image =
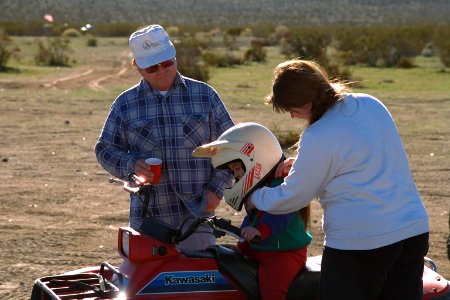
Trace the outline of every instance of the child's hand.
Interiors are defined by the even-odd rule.
[[[230,244],[231,245],[224,245],[224,246],[233,250],[239,253],[242,253],[242,251],[238,246]]]
[[[251,241],[253,238],[257,236],[261,237],[261,234],[259,230],[253,227],[248,226],[241,229],[241,236],[247,241]]]

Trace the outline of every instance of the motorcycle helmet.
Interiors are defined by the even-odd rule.
[[[244,173],[241,179],[236,179],[231,187],[224,190],[224,197],[227,204],[237,211],[241,211],[246,196],[252,193],[258,187],[263,184],[265,179],[274,171],[277,165],[284,157],[280,144],[272,132],[262,125],[251,122],[245,122],[234,126],[225,131],[216,141],[197,147],[193,152],[193,156],[198,157],[210,157],[214,168],[228,169],[229,164],[240,160]]]

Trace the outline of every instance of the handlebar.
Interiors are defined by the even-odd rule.
[[[140,195],[144,193],[144,190],[148,188],[154,186],[149,183],[145,182],[143,178],[138,176],[134,173],[129,172],[128,176],[128,180],[124,180],[117,178],[110,178],[109,181],[111,183],[115,183],[122,184],[125,191],[126,191],[135,195]]]
[[[143,226],[140,227],[143,233],[158,237],[162,236],[160,231],[165,229],[169,231],[166,242],[177,244],[186,239],[196,231],[201,226],[205,226],[213,229],[213,233],[216,238],[218,238],[229,235],[242,242],[244,241],[242,237],[240,228],[231,224],[231,220],[220,217],[212,216],[214,217],[204,217],[196,218],[194,222],[192,222],[188,229],[182,232],[181,229],[175,230],[167,224],[164,224],[149,217],[144,218]],[[116,178],[110,178],[109,183],[119,183],[123,185],[124,190],[135,195],[141,195],[149,188],[153,188],[153,185],[147,183],[140,177],[133,173],[129,173],[128,180],[124,180]],[[254,243],[260,243],[260,237],[254,237],[251,242]],[[157,233],[152,229],[158,228]],[[155,222],[159,225],[154,226]]]

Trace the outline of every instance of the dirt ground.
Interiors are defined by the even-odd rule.
[[[93,151],[94,146],[110,104],[95,97],[81,102],[74,93],[87,87],[100,93],[117,84],[130,85],[136,83],[137,77],[124,63],[118,62],[102,67],[86,67],[71,69],[63,76],[53,74],[37,78],[0,79],[0,191],[0,237],[1,241],[0,262],[0,299],[28,299],[35,278],[60,273],[108,261],[116,265],[120,260],[116,250],[117,227],[127,225],[128,204],[126,193],[119,187],[108,183],[109,175],[97,164]],[[428,255],[436,261],[443,276],[450,280],[450,264],[446,254],[446,242],[448,234],[450,182],[449,151],[449,130],[442,132],[428,132],[426,136],[406,135],[404,139],[412,168],[431,220],[430,250]],[[320,220],[321,210],[317,203],[313,203],[312,233],[315,239],[309,250],[310,255],[321,254],[322,237]],[[447,98],[446,103],[438,103],[438,109],[415,102],[413,111],[418,117],[423,110],[440,118],[449,118],[441,112],[443,105],[448,114],[449,102]],[[231,218],[237,226],[243,216],[222,205],[216,214]]]

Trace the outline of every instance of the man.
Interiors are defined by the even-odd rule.
[[[212,169],[210,159],[193,157],[191,154],[196,147],[215,140],[227,129],[234,125],[228,112],[215,90],[205,83],[185,77],[177,71],[176,50],[165,30],[159,25],[151,25],[133,33],[129,40],[129,46],[133,56],[132,64],[142,77],[139,83],[119,95],[113,103],[94,151],[99,162],[111,175],[126,179],[129,172],[133,172],[149,181],[153,179],[153,174],[145,163],[145,159],[152,157],[159,158],[163,161],[161,177],[146,206],[138,196],[131,195],[130,208],[130,226],[135,229],[139,229],[143,217],[147,214],[166,223],[179,227],[186,219],[212,213],[219,204],[223,194],[223,189],[231,184],[232,175],[225,171]],[[216,242],[212,234],[197,233],[178,245],[182,249],[201,249]],[[204,228],[199,229],[204,232]]]

